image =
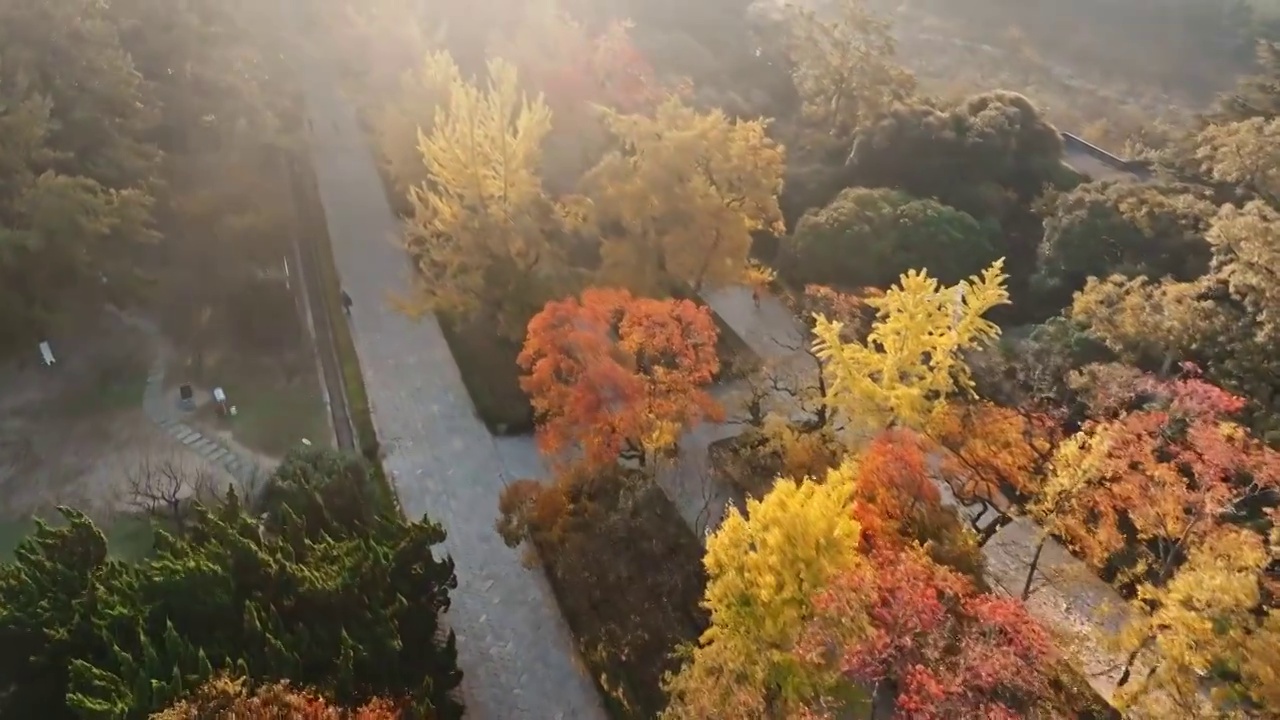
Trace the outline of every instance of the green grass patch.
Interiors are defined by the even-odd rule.
[[[114,558],[129,562],[136,562],[148,558],[154,550],[155,531],[153,521],[147,517],[135,515],[121,515],[105,525],[99,525],[107,540],[109,554]],[[14,552],[20,543],[35,530],[35,517],[28,517],[20,519],[0,521],[0,561],[11,562],[14,558]],[[60,514],[52,513],[43,518],[45,522],[55,527],[64,526],[66,521]]]
[[[242,367],[226,374],[222,386],[227,393],[229,404],[237,407],[236,417],[219,416],[211,403],[202,407],[195,419],[218,430],[229,432],[236,441],[248,448],[272,457],[280,458],[291,449],[298,447],[304,437],[315,445],[331,445],[326,406],[314,378],[310,376],[290,382],[273,380],[270,368]]]

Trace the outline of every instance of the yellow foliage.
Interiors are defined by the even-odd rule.
[[[1280,196],[1280,120],[1258,117],[1239,122],[1209,125],[1197,136],[1198,147],[1194,157],[1201,163],[1201,169],[1220,182],[1246,185],[1275,197]]]
[[[859,527],[851,514],[856,466],[851,462],[829,472],[825,480],[781,481],[761,501],[749,500],[746,518],[732,509],[718,531],[708,541],[705,561],[709,577],[704,604],[711,614],[711,627],[705,632],[689,663],[669,684],[673,703],[665,716],[673,718],[697,717],[691,707],[708,707],[707,693],[716,692],[728,699],[735,696],[764,696],[769,688],[778,687],[784,699],[800,697],[809,684],[789,653],[812,609],[811,601],[833,576],[853,568],[859,563]]]
[[[509,335],[523,335],[524,321],[545,298],[539,295],[543,285],[565,269],[551,239],[561,228],[565,212],[544,195],[539,176],[540,144],[552,126],[550,112],[539,96],[530,101],[519,89],[515,68],[500,59],[489,62],[489,82],[485,88],[463,82],[453,73],[446,105],[437,111],[430,134],[419,133],[419,145],[429,180],[410,189],[411,216],[405,223],[404,243],[419,268],[417,305],[424,310],[469,314],[484,308],[497,309]]]
[[[1132,681],[1118,690],[1115,703],[1128,711],[1126,716],[1139,719],[1190,718],[1224,718],[1223,698],[1215,698],[1202,682],[1217,662],[1230,659],[1245,640],[1245,633],[1252,623],[1251,613],[1260,601],[1259,573],[1268,558],[1261,537],[1247,530],[1232,528],[1219,532],[1191,550],[1186,564],[1164,587],[1143,586],[1139,592],[1138,619],[1130,623],[1119,636],[1119,649],[1126,653],[1149,647],[1154,650],[1153,672],[1136,672]],[[1142,607],[1154,603],[1156,610],[1148,616]]]
[[[884,296],[866,299],[866,304],[877,309],[877,318],[865,342],[845,342],[840,335],[844,324],[816,315],[814,351],[823,364],[829,405],[842,412],[849,422],[868,430],[880,430],[892,424],[917,429],[926,428],[935,422],[947,399],[958,392],[972,393],[973,380],[961,354],[999,337],[999,327],[982,316],[990,309],[1009,302],[1000,260],[980,274],[946,289],[923,272],[909,271]]]
[[[1116,275],[1105,279],[1090,278],[1084,288],[1075,294],[1069,317],[1086,324],[1092,333],[1112,350],[1129,362],[1149,362],[1185,356],[1193,346],[1213,310],[1210,302],[1198,299],[1204,290],[1200,284],[1175,281],[1167,277],[1157,282],[1145,277],[1131,278]]]
[[[622,148],[609,154],[585,176],[583,187],[594,204],[593,222],[604,236],[602,284],[627,287],[641,293],[664,289],[663,283],[673,279],[696,287],[741,281],[745,275],[753,232],[763,230],[779,234],[785,231],[777,197],[781,189],[785,162],[783,148],[767,137],[765,121],[730,120],[722,111],[700,112],[673,96],[660,105],[652,115],[623,114],[602,107],[603,118]]]
[[[411,188],[425,183],[430,177],[419,144],[420,133],[429,135],[438,108],[448,106],[450,89],[463,84],[460,72],[450,55],[444,51],[428,54],[417,71],[403,73],[394,101],[386,103],[372,115],[372,127],[376,147],[398,195],[407,196]]]
[[[1241,667],[1245,688],[1253,700],[1273,715],[1280,715],[1280,609],[1270,609],[1266,618],[1245,643],[1241,656]]]
[[[909,71],[894,62],[895,46],[890,23],[868,11],[865,0],[840,0],[837,4],[838,17],[829,21],[821,20],[813,10],[798,10],[792,13],[790,55],[793,62],[793,77],[803,102],[805,116],[815,124],[837,137],[846,138],[861,126],[910,96],[915,88],[915,79]]]
[[[789,419],[776,413],[770,413],[765,418],[760,430],[764,443],[761,451],[781,459],[779,474],[785,477],[801,477],[824,474],[840,462],[844,449],[835,434],[827,428],[808,431],[797,428]]]

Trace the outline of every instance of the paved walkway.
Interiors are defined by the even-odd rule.
[[[464,672],[462,690],[470,717],[498,720],[596,719],[605,717],[596,688],[582,668],[569,633],[543,574],[522,567],[519,553],[508,549],[494,530],[499,493],[510,480],[545,475],[533,445],[520,439],[495,441],[477,417],[436,319],[429,316],[414,322],[388,305],[389,292],[407,290],[411,269],[404,251],[394,242],[399,227],[387,201],[370,152],[351,108],[338,96],[329,69],[314,61],[302,72],[311,129],[311,149],[339,275],[352,300],[352,330],[378,434],[386,448],[385,465],[408,517],[428,514],[448,529],[445,547],[455,561],[458,584],[446,620],[457,634],[459,662]]]
[[[1130,609],[1119,595],[1052,537],[1043,552],[1027,606],[1035,617],[1067,638],[1090,683],[1103,698],[1111,699],[1120,673],[1118,657],[1099,646],[1097,639],[1101,633],[1115,636]],[[790,371],[805,367],[795,351],[805,334],[788,308],[774,297],[766,296],[757,310],[746,288],[727,288],[704,293],[702,298],[766,362],[785,363]],[[1036,544],[1041,536],[1039,527],[1029,519],[1019,518],[997,532],[983,548],[987,566],[987,579],[996,588],[1014,596],[1020,595]],[[698,497],[717,497],[716,488],[697,486],[698,482],[715,484],[715,479],[705,472],[683,472],[678,481],[668,480],[664,486],[687,517]],[[739,430],[733,425],[700,429],[689,435],[688,448],[682,440],[682,454],[698,455],[703,459],[690,458],[697,468],[706,468],[706,437],[732,437]],[[964,517],[982,524],[995,518],[982,516],[986,509],[983,505],[966,506],[957,501],[946,482],[935,480],[946,503],[956,506]]]
[[[169,435],[175,443],[209,463],[224,468],[237,483],[238,489],[261,488],[263,478],[279,463],[251,451],[228,439],[205,434],[182,421],[182,412],[165,391],[165,373],[171,361],[173,350],[156,325],[148,320],[112,308],[108,309],[123,322],[148,336],[157,350],[149,369],[142,400],[144,413],[149,420]]]

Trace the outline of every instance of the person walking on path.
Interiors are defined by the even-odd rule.
[[[754,306],[757,310],[761,308],[762,290],[758,285],[752,288],[752,298]]]
[[[344,288],[341,292],[341,299],[344,313],[349,317],[351,316],[351,311],[353,304],[352,299]]]

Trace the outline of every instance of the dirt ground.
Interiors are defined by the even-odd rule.
[[[57,504],[71,505],[104,522],[130,510],[129,478],[146,462],[169,463],[190,473],[198,469],[195,456],[183,450],[143,415],[141,400],[153,349],[147,337],[105,313],[96,324],[51,340],[57,364],[44,368],[35,349],[23,368],[16,363],[0,366],[0,522],[20,522],[34,515],[49,517]],[[231,480],[224,472],[215,481],[224,484]]]

